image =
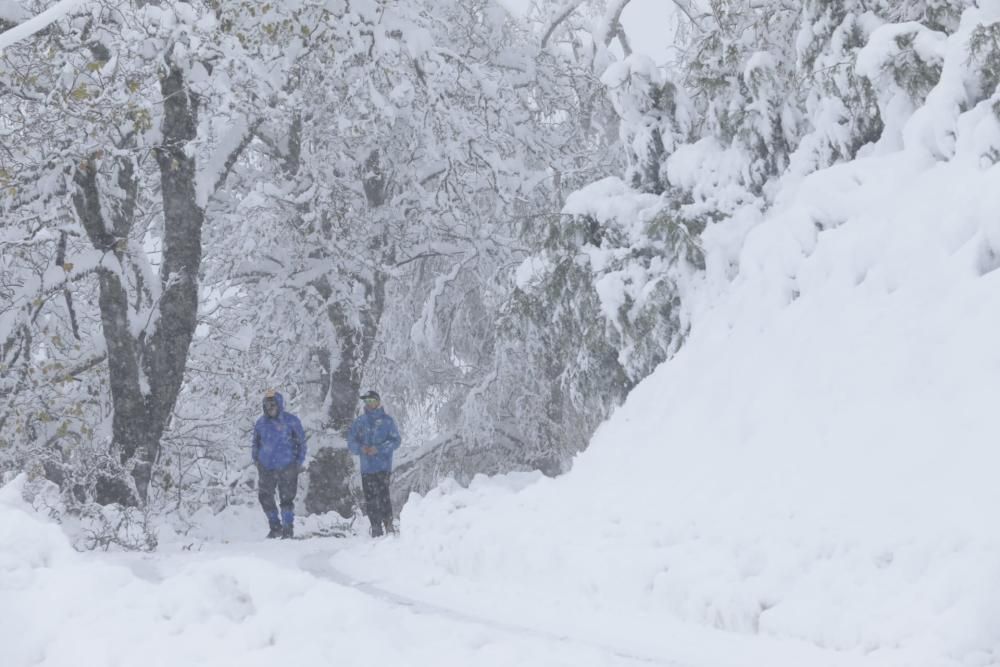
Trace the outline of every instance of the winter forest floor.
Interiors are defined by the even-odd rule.
[[[705,665],[842,666],[880,664],[853,654],[826,651],[803,642],[740,635],[670,621],[662,615],[622,612],[592,604],[585,590],[573,600],[537,580],[530,594],[497,581],[478,582],[458,574],[442,576],[424,574],[406,535],[375,540],[359,536],[282,541],[251,538],[254,513],[242,513],[241,538],[168,540],[156,554],[74,552],[61,529],[20,508],[11,484],[0,495],[0,561],[0,634],[8,666],[46,665],[246,665],[284,664],[541,666],[640,665]]]
[[[397,567],[364,568],[365,561],[390,545],[359,537],[265,542],[205,543],[199,551],[172,551],[154,555],[118,554],[110,559],[123,577],[139,579],[133,585],[161,589],[159,597],[171,601],[133,619],[136,632],[124,631],[136,641],[106,643],[101,632],[91,631],[95,652],[86,664],[173,664],[250,665],[289,660],[299,664],[339,663],[357,665],[616,665],[786,665],[839,666],[875,664],[860,657],[821,650],[801,642],[735,636],[729,633],[669,622],[663,618],[639,613],[626,617],[558,598],[540,586],[531,599],[482,589],[458,576],[436,581],[411,581],[403,552]],[[66,665],[81,656],[79,643],[69,644],[63,654],[58,643],[50,644],[40,665]],[[94,567],[110,567],[102,556],[87,556]],[[69,624],[85,626],[95,620],[85,617]]]
[[[976,161],[937,164],[904,154],[873,157],[812,175],[788,191],[768,217],[749,219],[739,244],[721,226],[705,237],[713,259],[694,305],[692,334],[679,353],[635,388],[561,478],[522,473],[474,480],[466,489],[448,480],[401,507],[402,536],[377,542],[361,537],[265,543],[260,509],[244,506],[187,517],[190,530],[183,539],[162,539],[156,555],[77,553],[63,528],[23,508],[16,483],[0,489],[0,665],[14,667],[297,664],[387,665],[590,665],[976,667],[1000,664],[1000,535],[995,396],[1000,395],[1000,273],[994,248],[1000,248],[1000,165],[982,171]],[[725,246],[738,250],[739,276],[728,277]],[[836,221],[821,230],[815,220]]]

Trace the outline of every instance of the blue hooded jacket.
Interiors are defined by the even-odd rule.
[[[361,474],[365,474],[391,471],[393,452],[401,445],[401,437],[393,418],[385,413],[382,406],[371,410],[366,409],[364,413],[354,420],[348,432],[347,442],[349,450],[360,457]],[[373,455],[366,454],[361,450],[366,447],[373,447],[378,451]]]
[[[283,397],[280,393],[276,393],[275,398],[278,405],[278,415],[272,419],[266,413],[257,419],[254,428],[252,454],[252,461],[270,470],[282,469],[294,463],[302,466],[306,456],[306,437],[299,417],[285,411]]]

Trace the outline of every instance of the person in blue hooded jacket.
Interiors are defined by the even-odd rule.
[[[275,390],[268,390],[263,397],[262,405],[264,414],[257,419],[254,428],[252,450],[252,460],[257,466],[259,478],[259,501],[267,518],[269,526],[268,538],[291,538],[294,534],[294,502],[297,491],[298,473],[306,458],[306,436],[298,416],[285,411],[283,396]],[[275,503],[275,488],[278,492],[281,514]]]
[[[372,537],[383,536],[383,526],[387,532],[394,533],[393,514],[389,490],[393,453],[400,445],[401,438],[394,420],[382,407],[379,394],[372,389],[360,397],[364,404],[364,412],[354,420],[349,429],[347,439],[349,451],[359,456],[363,491],[367,514],[370,520]]]

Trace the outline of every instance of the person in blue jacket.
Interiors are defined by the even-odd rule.
[[[389,490],[393,453],[400,445],[401,438],[394,420],[382,407],[379,394],[372,389],[360,397],[364,404],[364,412],[354,420],[349,429],[347,439],[349,451],[359,456],[363,491],[367,514],[371,524],[371,535],[375,537],[383,535],[383,526],[387,532],[394,533],[393,514]]]
[[[294,502],[297,491],[298,475],[306,456],[306,436],[301,422],[297,416],[285,411],[283,395],[274,390],[268,390],[263,397],[262,405],[264,414],[257,419],[254,428],[252,450],[252,460],[257,466],[259,478],[259,501],[267,518],[269,526],[268,538],[292,538],[294,534]],[[280,517],[275,501],[276,486],[280,502]]]

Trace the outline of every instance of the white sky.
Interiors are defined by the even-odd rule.
[[[669,55],[670,37],[673,33],[676,8],[671,0],[632,0],[623,12],[622,21],[634,51],[649,56],[659,63],[666,61]],[[496,0],[514,14],[523,15],[527,10],[531,0]]]
[[[675,27],[676,8],[670,0],[632,0],[623,13],[621,20],[635,52],[650,56],[659,64],[667,60]]]

